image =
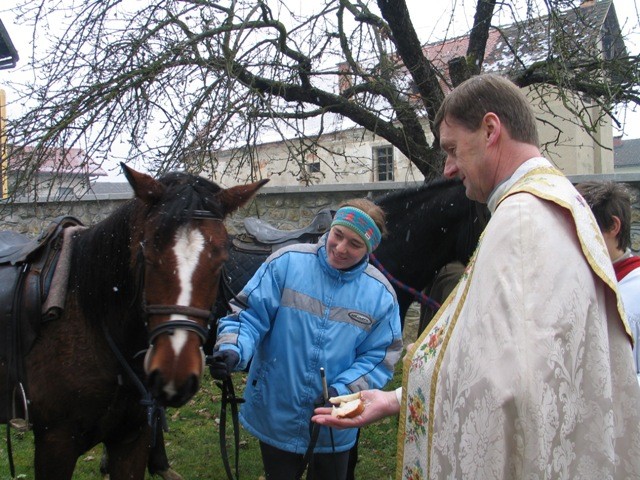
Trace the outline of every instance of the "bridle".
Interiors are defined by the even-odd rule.
[[[149,344],[153,344],[156,338],[161,334],[168,333],[172,334],[175,330],[180,329],[190,331],[197,334],[202,344],[207,341],[209,332],[208,326],[204,326],[194,320],[186,319],[175,319],[159,324],[148,332]],[[210,318],[212,311],[189,306],[177,305],[144,305],[143,310],[147,318],[154,315],[169,315],[176,314],[200,318],[206,320]]]
[[[145,316],[145,324],[148,329],[149,321],[149,317],[156,315],[181,315],[189,317],[195,317],[206,321],[204,326],[194,320],[188,319],[176,319],[167,321],[160,324],[149,330],[148,335],[149,344],[153,345],[158,336],[167,333],[171,334],[178,329],[190,331],[196,334],[199,338],[203,346],[206,342],[209,335],[209,321],[212,316],[213,306],[208,310],[190,306],[182,305],[148,304],[147,305],[143,289],[140,294],[141,298],[142,310]],[[138,264],[137,283],[139,287],[144,285],[145,277],[145,269],[144,242],[141,242],[137,263]],[[194,210],[192,213],[192,218],[197,219],[218,221],[222,222],[223,220],[207,210]]]

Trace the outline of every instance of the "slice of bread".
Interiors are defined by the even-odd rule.
[[[329,398],[329,402],[333,404],[331,415],[338,418],[352,418],[358,416],[364,411],[365,407],[364,403],[361,398],[360,392],[356,392],[358,393]]]

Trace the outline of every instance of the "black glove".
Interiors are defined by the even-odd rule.
[[[328,407],[332,405],[327,399],[326,403],[323,394],[320,394],[314,401],[314,407],[319,407],[323,406]],[[327,390],[328,390],[328,396],[329,398],[338,396],[338,392],[335,388],[330,386]]]
[[[207,359],[208,361],[210,373],[213,378],[219,380],[224,380],[229,377],[232,371],[234,371],[238,364],[240,359],[238,353],[233,350],[221,350],[213,353],[213,355]]]

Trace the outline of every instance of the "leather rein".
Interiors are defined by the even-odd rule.
[[[239,411],[239,405],[245,401],[244,398],[236,396],[231,377],[230,375],[225,379],[214,382],[221,390],[221,408],[219,429],[219,437],[220,451],[224,468],[227,475],[228,480],[239,479],[239,462],[240,440]],[[218,301],[222,300],[226,311],[229,312],[232,310],[230,303],[233,298],[243,309],[249,308],[233,291],[229,283],[229,277],[223,264],[220,282]],[[226,432],[227,410],[230,406],[234,440],[235,478],[232,471],[229,459],[226,437]],[[206,362],[210,367],[212,360],[212,356],[206,356]]]

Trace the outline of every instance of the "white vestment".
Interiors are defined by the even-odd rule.
[[[511,178],[496,188],[488,202],[493,214],[476,251],[459,284],[405,359],[403,390],[399,430],[398,479],[607,479],[640,478],[640,389],[634,373],[631,338],[623,316],[611,262],[593,215],[569,181],[545,160],[537,157],[524,163]]]

